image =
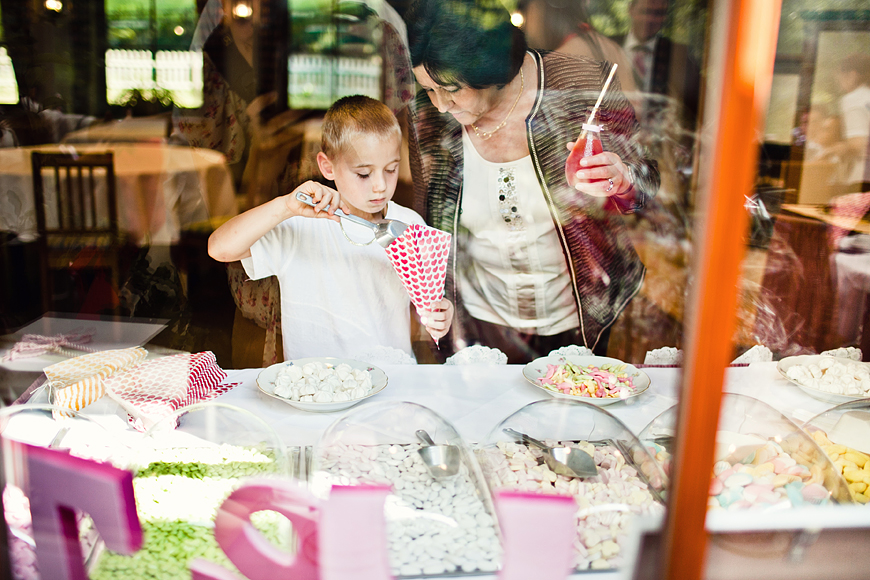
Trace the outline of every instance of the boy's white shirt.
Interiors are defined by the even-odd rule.
[[[378,346],[397,348],[413,356],[410,337],[410,300],[383,247],[375,243],[365,246],[355,246],[345,237],[339,224],[331,220],[300,217],[293,217],[276,226],[251,247],[251,257],[242,260],[243,266],[250,279],[259,279],[274,275],[278,278],[281,298],[282,328],[285,361],[308,357],[328,357],[349,358]],[[425,224],[417,212],[390,201],[387,207],[386,217],[408,223]],[[370,230],[347,220],[341,220],[345,232],[354,241],[365,242],[373,238]]]

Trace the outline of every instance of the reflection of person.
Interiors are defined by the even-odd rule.
[[[316,161],[324,177],[335,182],[338,191],[308,180],[291,193],[245,212],[218,228],[209,239],[209,255],[220,261],[241,260],[252,280],[276,274],[280,282],[285,359],[315,356],[350,357],[378,345],[400,349],[412,356],[409,297],[382,247],[361,244],[372,237],[369,229],[340,219],[332,214],[336,207],[367,220],[386,218],[409,223],[423,223],[418,214],[391,201],[397,183],[402,133],[397,120],[387,106],[366,96],[340,98],[328,111],[323,122],[323,145]],[[425,321],[427,330],[438,339],[448,331],[453,307],[444,299]],[[306,192],[318,202],[316,210],[295,199],[296,192]],[[325,218],[301,220],[298,216]]]
[[[637,87],[642,92],[657,95],[665,95],[675,100],[684,107],[684,117],[687,127],[694,128],[698,112],[700,93],[700,68],[686,45],[673,41],[662,34],[670,0],[631,0],[628,11],[631,22],[627,35],[614,38],[623,48],[633,63]]]
[[[451,335],[454,348],[477,343],[501,349],[513,364],[527,361],[566,344],[582,345],[604,354],[611,324],[641,287],[645,271],[628,237],[619,214],[640,208],[659,186],[655,163],[646,161],[632,137],[639,126],[615,79],[604,97],[597,120],[606,127],[602,137],[605,153],[588,158],[574,190],[565,179],[566,144],[577,139],[610,69],[604,62],[552,52],[528,50],[523,33],[511,24],[508,13],[497,0],[416,0],[406,11],[412,64],[423,91],[417,97],[411,150],[416,202],[431,226],[456,234],[448,271],[447,292],[458,308]]]
[[[843,95],[840,99],[841,124],[845,141],[841,149],[844,157],[848,164],[846,181],[852,191],[870,191],[870,171],[868,171],[868,145],[870,145],[870,55],[856,53],[843,58],[838,69],[837,80]]]
[[[556,51],[577,56],[584,56],[603,61],[609,61],[618,65],[617,74],[624,91],[634,91],[636,88],[632,65],[622,48],[612,40],[596,31],[589,23],[589,17],[586,6],[587,0],[523,0],[518,6],[524,17],[524,29],[529,46],[533,48]]]
[[[238,193],[242,194],[249,208],[288,191],[301,180],[298,171],[299,152],[302,145],[302,135],[294,125],[297,113],[289,111],[276,116],[265,123],[261,122],[260,112],[275,100],[275,94],[257,95],[255,72],[253,68],[253,19],[237,17],[232,13],[232,0],[209,0],[201,15],[193,48],[203,50],[203,103],[198,116],[184,115],[177,119],[178,131],[189,145],[217,150],[225,154]],[[248,280],[240,264],[229,264],[228,271],[230,288],[238,310],[234,324],[233,354],[234,366],[267,366],[278,361],[277,345],[281,339],[279,295],[277,279]]]
[[[275,101],[276,94],[257,95],[253,57],[254,19],[236,17],[231,13],[232,0],[223,0],[222,18],[208,36],[203,47],[203,103],[200,117],[184,116],[178,119],[178,130],[191,146],[213,149],[225,153],[238,192],[246,195],[248,206],[253,206],[287,191],[298,180],[294,170],[302,135],[292,124],[299,118],[299,112],[287,111],[265,122],[261,121],[260,112]]]

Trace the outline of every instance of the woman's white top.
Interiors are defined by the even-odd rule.
[[[553,220],[536,177],[530,155],[508,163],[491,163],[480,156],[463,126],[463,152],[464,166],[462,204],[460,215],[460,249],[458,267],[458,289],[467,310],[474,318],[514,328],[524,332],[548,336],[578,327],[579,321],[570,278]]]

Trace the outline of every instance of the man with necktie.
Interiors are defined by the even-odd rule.
[[[686,130],[693,131],[697,120],[700,92],[700,68],[690,53],[688,46],[673,41],[662,34],[668,11],[669,0],[631,0],[628,11],[631,22],[629,30],[625,36],[614,38],[631,58],[638,89],[649,95],[663,95],[677,102],[682,108],[681,116]],[[650,97],[642,105],[645,114],[651,113],[648,108],[664,100]]]

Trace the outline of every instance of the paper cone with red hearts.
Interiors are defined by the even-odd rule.
[[[443,298],[448,256],[450,248],[451,234],[422,224],[410,224],[404,232],[386,248],[387,254],[418,313],[421,317],[425,316],[431,305],[438,302]]]

